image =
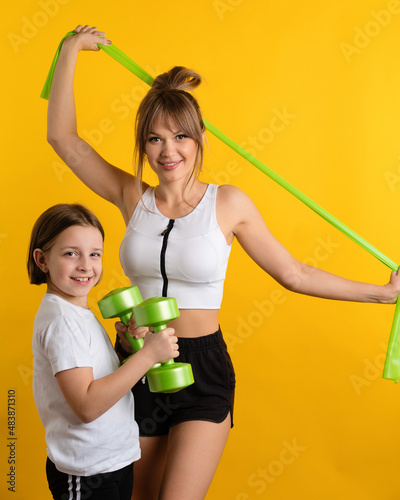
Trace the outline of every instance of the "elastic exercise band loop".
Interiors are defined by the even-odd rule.
[[[224,134],[205,119],[203,119],[206,128],[215,136],[281,186],[336,228],[374,256],[391,269],[396,272],[399,268],[396,263],[373,246],[363,238],[292,185]],[[393,380],[397,383],[400,379],[400,295],[397,300],[394,317],[387,352],[383,374],[383,378]],[[151,86],[155,79],[114,45],[107,45],[97,44],[101,49],[146,83]],[[76,32],[69,32],[62,40],[58,48],[41,94],[42,98],[48,99],[55,69],[62,43],[67,36],[74,35]]]
[[[44,86],[40,95],[40,97],[48,100],[49,98],[50,90],[51,88],[54,75],[55,68],[57,63],[60,51],[63,43],[66,38],[72,35],[75,35],[75,31],[71,31],[64,36],[60,43],[58,47],[50,68],[48,75],[45,82]]]

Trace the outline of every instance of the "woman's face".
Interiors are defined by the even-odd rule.
[[[159,182],[172,182],[184,179],[186,182],[193,172],[197,154],[198,146],[196,142],[193,138],[189,137],[173,122],[167,122],[164,120],[157,120],[147,137],[145,150],[148,160],[150,166],[159,178]]]

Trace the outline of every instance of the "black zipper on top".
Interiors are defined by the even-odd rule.
[[[163,235],[163,239],[160,257],[160,265],[161,273],[163,280],[162,296],[167,297],[168,284],[168,280],[165,267],[165,257],[169,235],[174,225],[175,221],[174,219],[170,219],[167,227],[161,234],[162,237]]]

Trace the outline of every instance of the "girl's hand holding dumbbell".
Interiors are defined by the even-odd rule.
[[[179,356],[178,339],[175,335],[175,330],[172,328],[167,328],[152,334],[145,337],[143,349],[149,349],[154,360],[154,364],[159,363],[165,363],[175,357]]]

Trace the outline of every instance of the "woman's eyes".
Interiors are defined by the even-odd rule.
[[[153,136],[149,138],[149,142],[157,142],[163,140],[159,137],[157,136]],[[183,134],[179,134],[175,136],[175,140],[176,139],[180,141],[188,137],[187,135]]]

